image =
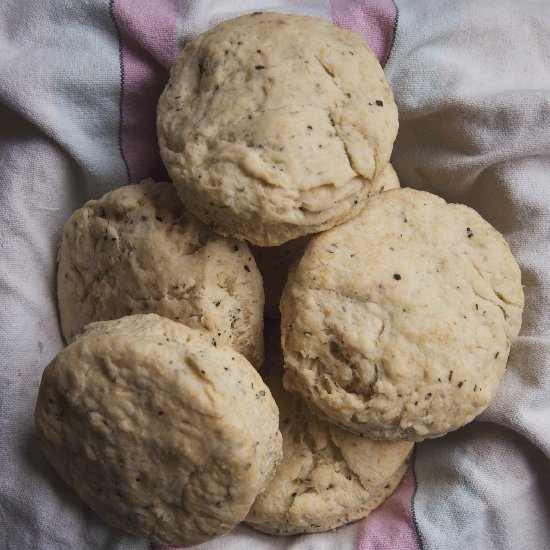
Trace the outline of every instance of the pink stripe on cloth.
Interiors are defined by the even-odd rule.
[[[361,35],[368,43],[373,50],[382,66],[386,63],[393,45],[395,29],[397,22],[397,8],[393,0],[331,0],[332,22],[339,26],[353,31]]]
[[[128,165],[131,181],[136,182],[148,176],[162,181],[168,177],[159,155],[156,132],[156,103],[169,77],[169,69],[173,62],[176,54],[176,22],[179,6],[178,0],[163,0],[156,2],[145,0],[113,0],[113,12],[120,30],[123,68],[121,146]]]
[[[356,544],[356,550],[421,550],[421,548],[414,523],[413,512],[413,499],[416,485],[411,464],[401,482],[393,494],[378,508],[367,517],[359,526]]]

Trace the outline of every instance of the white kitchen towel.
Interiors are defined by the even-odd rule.
[[[75,207],[116,187],[145,177],[166,178],[156,145],[155,106],[174,58],[184,42],[223,19],[251,11],[268,10],[316,15],[362,34],[385,66],[400,112],[400,128],[392,160],[404,185],[429,190],[449,200],[469,204],[506,236],[521,267],[526,300],[523,328],[496,401],[476,422],[450,435],[417,445],[414,463],[395,493],[367,519],[332,533],[284,538],[260,535],[244,525],[199,549],[428,549],[550,549],[550,206],[550,3],[544,0],[460,0],[331,0],[314,1],[142,0],[2,0],[0,8],[0,546],[9,550],[149,550],[149,542],[131,537],[105,525],[63,482],[41,454],[34,434],[33,409],[42,369],[63,348],[55,300],[55,258],[63,224]]]

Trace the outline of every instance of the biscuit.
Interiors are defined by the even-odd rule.
[[[314,416],[299,396],[285,391],[282,386],[282,355],[281,350],[267,344],[266,364],[261,371],[280,410],[280,427],[283,437],[283,459],[266,490],[258,496],[245,521],[257,530],[276,535],[288,535],[326,531],[365,517],[391,494],[403,476],[413,444],[406,441],[374,441],[343,430]]]
[[[280,319],[279,303],[283,288],[285,284],[290,266],[302,256],[311,236],[306,236],[289,241],[278,247],[264,247],[252,246],[251,249],[263,279],[265,300],[264,314],[267,319],[273,320]],[[388,164],[376,181],[376,190],[380,192],[400,187],[398,176],[392,166]]]
[[[313,238],[294,272],[290,275],[281,299],[283,348],[285,356],[285,387],[301,393],[317,414],[355,432],[378,438],[419,440],[440,436],[469,422],[486,408],[495,397],[504,372],[511,344],[519,333],[524,300],[520,270],[504,238],[472,209],[460,204],[449,204],[430,193],[401,188],[372,197],[358,218]]]
[[[202,221],[221,234],[247,240],[258,246],[275,246],[304,235],[325,230],[355,216],[374,189],[376,179],[388,162],[398,127],[397,111],[391,91],[376,57],[361,36],[322,20],[305,16],[264,13],[244,16],[224,22],[187,44],[178,57],[157,107],[157,131],[161,156],[182,200]]]
[[[209,333],[214,345],[229,345],[242,354],[255,366],[260,366],[263,356],[263,283],[247,243],[222,237],[205,227],[180,202],[172,185],[145,180],[139,184],[125,186],[87,203],[70,217],[65,226],[58,258],[57,288],[62,332],[68,343],[84,325],[94,321],[114,319],[137,313],[155,313]]]
[[[278,410],[268,388],[245,358],[228,347],[212,346],[208,337],[198,331],[153,314],[129,316],[119,320],[94,323],[85,328],[81,335],[49,364],[43,373],[36,409],[36,425],[43,452],[63,478],[94,511],[108,523],[126,532],[168,545],[185,546],[208,540],[231,529],[245,517],[258,493],[265,488],[281,456],[281,436],[278,430]]]

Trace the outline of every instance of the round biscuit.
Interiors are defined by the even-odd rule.
[[[312,17],[270,13],[243,16],[223,22],[186,45],[178,57],[157,107],[157,131],[161,155],[183,201],[205,223],[221,234],[234,236],[260,246],[275,246],[304,235],[325,230],[356,215],[369,195],[376,191],[374,182],[389,160],[398,125],[397,109],[384,73],[373,52],[359,35]]]
[[[87,326],[78,338],[48,365],[43,374],[36,406],[36,425],[43,452],[62,477],[94,511],[108,523],[129,533],[172,546],[186,546],[205,541],[230,530],[245,517],[258,493],[265,488],[281,456],[281,436],[278,430],[278,410],[268,388],[247,360],[230,348],[212,346],[208,337],[193,329],[153,314],[148,314],[95,323]]]
[[[410,189],[397,189],[372,197],[358,217],[312,239],[295,270],[290,275],[281,299],[283,348],[285,355],[285,387],[301,393],[317,414],[350,430],[377,438],[420,440],[440,436],[469,422],[486,408],[494,398],[504,373],[511,344],[519,333],[524,299],[520,271],[504,238],[472,209],[460,204],[450,204],[431,194]]]
[[[263,283],[248,245],[244,242],[222,237],[207,228],[184,207],[171,184],[146,180],[138,184],[125,186],[87,203],[70,217],[65,226],[58,257],[57,291],[62,333],[69,343],[81,328],[90,322],[113,319],[137,313],[155,313],[208,333],[214,345],[229,345],[242,354],[255,366],[260,366],[263,358]]]

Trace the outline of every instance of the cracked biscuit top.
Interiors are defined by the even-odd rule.
[[[278,410],[269,390],[253,367],[239,354],[226,346],[213,347],[207,335],[154,314],[129,316],[119,320],[94,323],[85,328],[82,334],[50,363],[43,373],[36,408],[36,426],[43,451],[62,477],[94,511],[108,523],[129,533],[171,546],[189,546],[205,541],[230,530],[245,517],[258,493],[265,489],[281,456],[281,435],[278,429]]]
[[[281,299],[283,348],[285,356],[285,387],[300,392],[316,413],[353,431],[377,438],[420,440],[440,436],[467,423],[484,410],[494,398],[504,373],[511,344],[519,333],[524,300],[520,270],[504,238],[472,209],[460,204],[450,204],[429,193],[408,189],[397,189],[372,197],[358,217],[312,239],[296,269],[290,275]]]
[[[170,80],[159,101],[157,112],[157,128],[161,155],[183,201],[203,221],[219,233],[245,239],[259,246],[275,246],[297,237],[327,229],[356,215],[360,210],[366,197],[376,191],[374,182],[389,160],[398,125],[396,108],[391,91],[375,55],[359,35],[312,17],[272,13],[251,14],[224,22],[186,45],[172,69]]]
[[[283,439],[283,459],[267,488],[257,498],[245,521],[254,528],[271,534],[286,535],[326,531],[365,517],[385,500],[393,491],[403,476],[413,444],[406,441],[376,441],[348,432],[318,418],[310,411],[299,395],[284,391],[282,384],[282,359],[278,335],[266,341],[266,364],[261,371],[280,410],[279,424]]]
[[[83,326],[94,321],[114,319],[137,313],[155,313],[208,333],[213,344],[229,345],[242,354],[256,367],[260,366],[263,356],[263,287],[261,278],[247,243],[222,237],[210,230],[189,213],[178,198],[172,185],[146,180],[139,184],[125,186],[87,203],[70,217],[65,226],[58,258],[57,290],[62,332],[68,343]]]

